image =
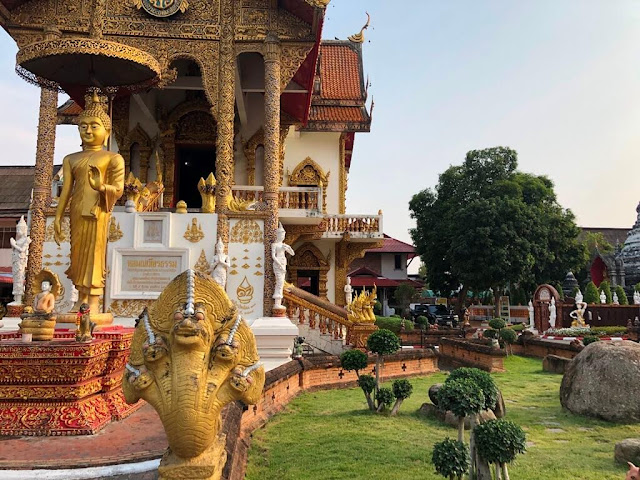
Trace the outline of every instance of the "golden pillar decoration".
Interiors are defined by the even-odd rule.
[[[217,120],[218,129],[217,135],[216,170],[217,185],[216,192],[216,211],[218,218],[217,235],[226,245],[228,241],[229,222],[225,214],[233,180],[234,164],[234,130],[235,108],[235,43],[234,0],[221,0],[220,9],[221,13],[218,63],[219,67],[219,87],[217,113],[212,107],[212,114]]]
[[[269,33],[265,40],[265,54],[264,58],[265,70],[265,111],[264,134],[264,199],[268,215],[264,225],[265,258],[271,258],[271,245],[276,239],[276,231],[278,227],[278,192],[280,184],[280,86],[281,75],[280,64],[281,45],[276,35]],[[275,279],[271,262],[270,261],[265,271],[265,281],[264,298],[265,312],[269,312],[271,308],[271,301],[275,284]]]
[[[144,399],[156,410],[166,432],[169,448],[160,462],[159,475],[160,480],[196,479],[219,480],[226,462],[225,435],[221,430],[221,409],[229,403],[240,399],[246,405],[256,404],[260,400],[265,380],[265,372],[259,361],[255,338],[251,329],[242,319],[222,287],[210,277],[189,269],[177,277],[166,287],[156,302],[142,312],[132,340],[131,352],[122,383],[123,393],[128,404]]]
[[[338,214],[346,214],[346,200],[347,180],[346,163],[345,165],[346,155],[346,134],[342,133],[340,137],[339,144],[339,205]]]
[[[32,213],[30,235],[32,241],[30,245],[26,274],[25,296],[24,303],[30,305],[33,299],[34,278],[42,268],[42,250],[45,239],[46,221],[45,209],[48,205],[51,194],[55,140],[57,120],[57,105],[58,95],[56,91],[41,88],[38,134],[36,150],[36,163],[35,168],[33,198],[31,208]]]

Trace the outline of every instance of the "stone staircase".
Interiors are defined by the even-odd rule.
[[[305,337],[305,343],[322,352],[334,355],[340,355],[343,351],[353,348],[365,348],[367,337],[378,328],[372,320],[358,317],[351,314],[344,308],[333,304],[325,299],[318,297],[288,283],[284,289],[284,299],[287,310],[287,314],[291,321],[298,326],[300,336]]]

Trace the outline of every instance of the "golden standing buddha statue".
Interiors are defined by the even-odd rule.
[[[79,293],[77,302],[70,312],[77,312],[82,304],[88,303],[92,320],[98,324],[110,323],[112,315],[99,313],[99,298],[104,293],[106,267],[105,262],[109,223],[112,210],[116,202],[123,195],[124,181],[124,161],[121,155],[104,149],[111,132],[111,121],[95,91],[93,97],[87,100],[86,108],[78,118],[80,135],[82,142],[82,151],[67,155],[63,161],[63,175],[64,181],[57,208],[54,224],[55,240],[59,245],[62,238],[61,223],[68,203],[70,203],[70,265],[65,273],[75,286]],[[75,313],[71,321],[75,322]]]

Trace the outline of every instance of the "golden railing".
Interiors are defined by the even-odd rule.
[[[383,233],[382,222],[382,215],[354,215],[344,214],[342,215],[325,215],[326,226],[325,234],[341,235],[345,232],[351,233],[370,234],[382,237]]]
[[[321,201],[323,194],[321,187],[280,187],[278,194],[279,209],[321,210]],[[232,186],[232,193],[235,198],[241,201],[263,201],[264,187],[260,186]]]
[[[289,284],[284,287],[284,299],[287,310],[287,315],[291,320],[300,325],[308,325],[310,330],[316,330],[321,334],[331,335],[332,339],[337,340],[341,340],[347,345],[352,344],[352,325],[347,316],[347,311],[343,308],[335,305],[330,302]]]

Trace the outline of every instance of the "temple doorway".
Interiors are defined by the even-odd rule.
[[[298,270],[297,285],[300,288],[314,295],[319,296],[319,288],[320,274],[319,270]]]
[[[206,179],[209,174],[213,172],[215,177],[215,165],[216,153],[215,146],[201,145],[177,145],[176,151],[177,161],[176,175],[177,179],[177,189],[175,193],[175,202],[182,200],[186,202],[189,208],[199,208],[202,203],[200,194],[197,188],[198,181],[202,178]]]

